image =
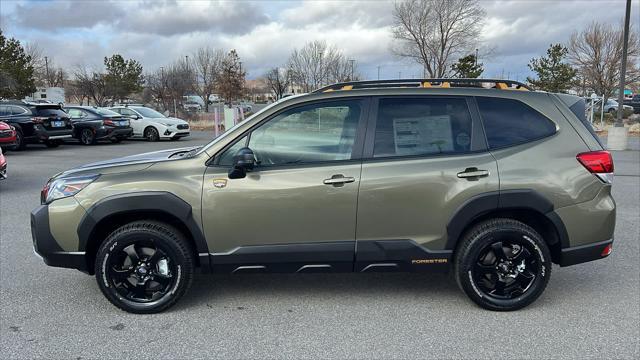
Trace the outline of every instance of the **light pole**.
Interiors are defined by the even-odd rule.
[[[625,20],[623,34],[623,50],[621,63],[620,79],[618,93],[618,104],[617,115],[614,127],[610,128],[608,132],[608,140],[607,145],[610,150],[626,150],[628,143],[628,137],[627,130],[624,126],[622,120],[624,109],[623,101],[624,99],[625,77],[627,57],[629,32],[629,26],[631,7],[631,0],[627,0],[626,5]]]
[[[380,80],[380,70],[381,66],[377,66],[377,80]]]
[[[46,77],[47,87],[50,87],[50,80],[49,71],[48,62],[48,58],[49,57],[45,56],[45,63]]]
[[[350,64],[350,81],[353,81],[354,79],[354,64],[355,60],[353,59],[349,59],[348,61]]]

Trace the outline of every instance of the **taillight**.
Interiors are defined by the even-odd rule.
[[[34,123],[41,124],[46,120],[49,119],[46,117],[32,117],[31,119]]]
[[[613,160],[609,151],[593,151],[578,154],[576,157],[579,162],[590,172],[596,175],[603,181],[607,183],[611,183],[614,167]]]

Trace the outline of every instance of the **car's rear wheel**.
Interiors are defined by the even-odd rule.
[[[159,134],[157,129],[153,127],[147,127],[149,128],[145,129],[144,135],[147,140],[151,142],[154,142],[159,140]]]
[[[163,311],[175,304],[189,288],[193,279],[194,267],[193,252],[185,237],[176,229],[164,223],[153,221],[137,221],[123,226],[112,232],[101,245],[96,256],[95,271],[97,281],[100,288],[109,301],[125,311],[133,313],[155,313]]]
[[[120,138],[119,138],[115,137],[117,138],[112,138],[109,140],[113,143],[119,143],[123,140]]]
[[[92,129],[88,128],[84,128],[86,129],[82,129],[80,136],[80,140],[82,144],[87,145],[92,145],[96,143],[96,139]]]
[[[501,311],[517,310],[530,304],[542,294],[550,278],[552,264],[549,250],[543,238],[532,228],[522,222],[511,219],[499,218],[479,223],[466,233],[457,251],[454,266],[454,273],[459,286],[474,302],[486,309]]]
[[[12,150],[17,151],[21,151],[25,149],[26,149],[27,145],[24,138],[24,137],[21,129],[16,128],[16,140],[15,144],[12,148]]]

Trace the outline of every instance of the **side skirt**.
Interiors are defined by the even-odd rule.
[[[247,246],[240,247],[225,253],[210,253],[211,265],[214,273],[318,273],[356,272],[448,272],[452,251],[447,250],[439,251],[428,250],[411,240],[400,239],[398,240],[369,240],[355,241]]]

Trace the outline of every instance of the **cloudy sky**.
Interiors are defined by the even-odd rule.
[[[103,57],[116,53],[139,60],[146,69],[152,70],[192,53],[199,47],[206,46],[225,49],[236,48],[251,79],[259,77],[270,67],[284,64],[292,49],[312,40],[324,40],[342,50],[348,58],[356,60],[358,72],[365,78],[376,78],[379,65],[382,78],[421,77],[421,68],[409,61],[397,58],[390,51],[393,40],[390,34],[393,1],[225,1],[123,0],[31,1],[1,0],[0,5],[0,26],[6,35],[27,43],[37,43],[56,64],[67,68],[80,63],[101,66]],[[531,58],[543,55],[550,43],[566,42],[574,31],[582,29],[592,21],[621,24],[624,16],[624,0],[544,1],[523,0],[513,1],[497,1],[481,0],[488,16],[482,31],[480,48],[492,48],[491,56],[479,59],[485,64],[485,76],[507,76],[520,81],[530,74],[526,65]],[[640,1],[633,1],[632,19],[638,19]],[[633,31],[638,31],[639,21],[633,24]]]

